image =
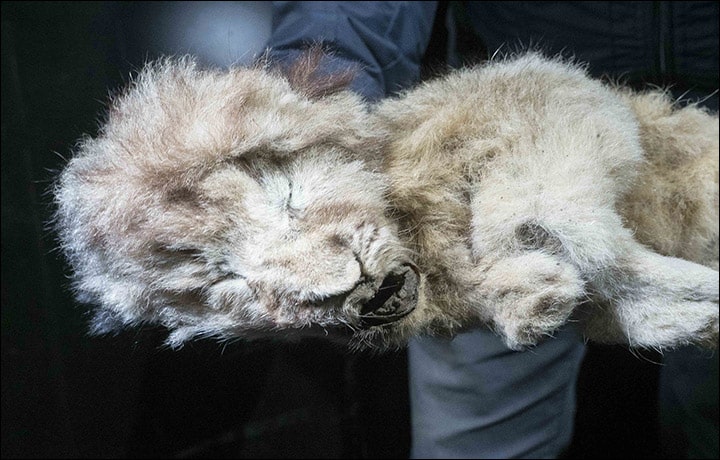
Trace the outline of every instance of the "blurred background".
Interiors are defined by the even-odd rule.
[[[67,269],[46,224],[52,212],[50,184],[82,133],[95,134],[108,94],[122,87],[144,62],[161,55],[192,53],[204,63],[223,66],[250,62],[263,48],[271,27],[270,2],[2,2],[2,434],[2,458],[99,458],[140,457],[187,458],[309,458],[401,458],[409,455],[409,427],[405,352],[380,355],[351,355],[324,342],[309,341],[294,345],[260,342],[221,345],[211,341],[196,341],[175,352],[161,348],[164,331],[149,328],[129,331],[110,337],[88,337],[84,307],[73,302],[68,290]],[[658,357],[649,352],[634,356],[626,348],[591,345],[580,377],[576,434],[567,457],[652,458],[658,457],[657,395]],[[441,54],[442,48],[430,48],[427,63]]]

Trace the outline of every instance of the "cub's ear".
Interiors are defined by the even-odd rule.
[[[347,89],[357,73],[357,68],[353,66],[339,68],[331,61],[332,55],[320,45],[316,44],[303,51],[292,63],[284,68],[283,72],[293,90],[311,99],[319,99],[338,92]]]

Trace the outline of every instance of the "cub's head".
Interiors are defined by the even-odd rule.
[[[143,322],[162,324],[171,331],[167,344],[176,346],[193,337],[246,338],[272,335],[289,336],[318,333],[347,335],[355,346],[385,343],[417,304],[420,278],[408,252],[401,244],[386,204],[386,179],[379,171],[378,133],[369,128],[365,104],[349,91],[334,90],[332,78],[323,77],[316,68],[319,58],[311,53],[283,74],[261,66],[224,71],[200,70],[191,59],[172,59],[148,65],[123,94],[113,100],[98,136],[82,140],[58,180],[55,192],[59,239],[73,270],[74,287],[79,300],[98,306],[92,325],[97,333]]]

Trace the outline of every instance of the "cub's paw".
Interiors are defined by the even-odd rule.
[[[507,345],[513,349],[520,349],[537,344],[544,337],[549,336],[567,321],[575,306],[584,296],[584,283],[575,267],[554,256],[538,251],[531,251],[518,256],[500,260],[488,270],[482,287],[483,293],[492,312],[495,330],[503,336]]]
[[[639,258],[628,274],[627,279],[613,289],[613,298],[616,310],[615,314],[619,323],[627,336],[629,344],[637,347],[670,348],[683,345],[694,344],[709,348],[716,348],[718,344],[718,272],[704,266],[680,259],[652,254]]]

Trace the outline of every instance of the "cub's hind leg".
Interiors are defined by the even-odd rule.
[[[659,255],[648,250],[635,252],[629,260],[621,262],[593,280],[596,299],[595,305],[583,306],[583,311],[586,336],[596,341],[629,343],[629,346],[661,349],[690,344],[696,344],[710,348],[716,347],[718,339],[718,272],[699,264],[676,258]]]
[[[590,315],[586,324],[586,335],[596,340],[629,337],[645,345],[661,347],[674,343],[669,336],[685,337],[676,344],[697,343],[709,346],[717,346],[718,328],[717,282],[718,276],[718,210],[719,130],[718,116],[693,105],[681,108],[663,92],[640,93],[624,92],[620,94],[632,109],[639,123],[640,137],[646,160],[640,165],[638,178],[619,202],[619,211],[636,239],[659,254],[683,259],[712,268],[715,272],[683,261],[652,255],[645,255],[635,277],[641,280],[636,290],[646,293],[625,301],[621,308],[607,310],[611,315]],[[654,309],[650,301],[663,305],[663,309]],[[655,286],[655,292],[649,292],[645,286]]]
[[[619,210],[637,240],[663,255],[677,257],[718,269],[719,243],[719,177],[720,125],[717,114],[692,105],[680,108],[667,94],[655,91],[644,93],[622,93],[637,118],[640,129],[640,138],[646,161],[640,165],[638,178],[619,203]]]

